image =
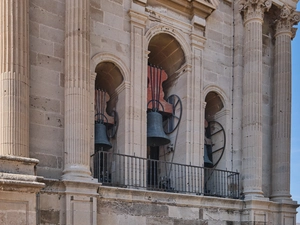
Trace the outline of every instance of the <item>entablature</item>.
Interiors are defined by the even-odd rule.
[[[220,1],[216,0],[134,0],[134,2],[141,4],[145,6],[162,6],[188,17],[190,19],[191,19],[195,16],[205,19],[216,9]]]

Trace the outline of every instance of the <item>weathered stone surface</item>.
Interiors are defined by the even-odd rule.
[[[271,1],[216,1],[200,1],[94,0],[16,0],[12,1],[0,1],[0,69],[2,82],[0,86],[0,154],[14,156],[14,162],[1,161],[0,188],[0,224],[34,224],[37,210],[42,225],[57,224],[92,224],[187,225],[203,224],[207,225],[268,224],[277,225],[294,224],[296,203],[291,200],[289,183],[290,151],[290,42],[300,13],[294,12],[296,0],[277,1],[270,9]],[[111,89],[109,107],[117,110],[119,117],[119,126],[115,137],[110,139],[113,147],[110,151],[144,157],[149,157],[147,143],[147,64],[154,64],[168,71],[168,79],[163,85],[165,99],[172,94],[178,95],[182,102],[182,117],[177,130],[170,134],[171,146],[159,147],[160,159],[183,164],[202,166],[204,150],[204,120],[221,122],[226,135],[225,150],[217,169],[239,171],[242,182],[238,187],[242,197],[246,196],[246,201],[176,193],[155,193],[142,189],[136,191],[110,187],[98,187],[92,177],[94,146],[94,88]],[[213,176],[209,182],[204,182],[204,177],[199,174],[199,193],[209,186],[212,194],[220,187],[226,194],[239,184],[228,183]],[[56,180],[59,188],[47,181],[47,187],[38,195],[33,194],[43,186],[34,174]],[[186,178],[191,175],[185,172],[178,177],[183,188],[193,185]],[[122,173],[122,178],[131,179],[134,184],[142,184],[136,181],[129,168]],[[122,79],[119,86],[108,82],[116,80],[114,70]],[[110,165],[114,174],[121,174],[119,165]],[[170,174],[174,173],[174,168],[158,168],[159,174],[169,169]],[[20,156],[37,158],[39,162],[32,159],[18,161]],[[106,64],[111,65],[114,69],[104,69]],[[143,181],[143,189],[147,186],[146,177]],[[283,18],[272,18],[279,13]]]
[[[174,225],[208,225],[208,222],[207,221],[197,220],[190,220],[178,219],[174,219]]]
[[[111,213],[118,214],[116,215],[122,214],[126,214],[136,216],[150,216],[161,217],[168,216],[168,207],[163,205],[153,204],[130,203],[117,201],[110,202],[112,201],[106,202],[101,202],[99,206],[98,213],[106,212],[108,211]]]
[[[41,224],[59,224],[59,219],[60,211],[48,210],[41,210],[40,212],[41,220]]]

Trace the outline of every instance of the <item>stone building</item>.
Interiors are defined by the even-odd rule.
[[[291,115],[291,41],[295,34],[300,15],[295,10],[298,0],[53,0],[0,0],[0,130],[0,224],[26,225],[73,224],[113,225],[135,224],[144,225],[249,224],[295,225],[297,202],[293,201],[290,194],[290,137]],[[154,132],[158,137],[150,137],[149,132]]]

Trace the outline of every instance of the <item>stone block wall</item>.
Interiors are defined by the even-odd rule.
[[[285,98],[289,98],[290,90],[285,86],[280,86],[282,77],[290,76],[289,61],[275,66],[274,48],[283,45],[284,52],[277,50],[277,61],[290,56],[289,45],[292,31],[288,30],[274,35],[275,29],[269,26],[272,21],[271,14],[265,13],[264,25],[260,23],[263,19],[259,17],[253,19],[255,25],[247,24],[248,31],[238,4],[230,1],[208,1],[206,5],[214,3],[200,18],[191,8],[202,1],[134,0],[98,0],[80,1],[86,7],[84,13],[90,12],[90,21],[78,8],[75,1],[70,0],[68,9],[65,0],[29,0],[29,43],[30,105],[29,156],[32,160],[31,177],[18,166],[19,157],[7,167],[9,157],[0,160],[6,163],[6,172],[1,170],[0,203],[0,224],[33,224],[37,221],[40,225],[57,224],[125,224],[154,225],[158,224],[175,225],[250,225],[254,224],[291,225],[295,223],[296,203],[292,201],[289,191],[289,148],[273,148],[272,129],[277,127],[274,133],[283,139],[288,139],[288,124],[290,112],[285,100],[278,99],[278,108],[286,107],[284,119],[280,119],[281,111],[273,112],[274,96],[281,97],[280,89],[286,89]],[[166,157],[170,161],[201,166],[203,162],[203,128],[206,95],[211,91],[221,98],[224,107],[213,117],[224,126],[227,135],[225,156],[217,169],[246,171],[241,177],[241,187],[248,188],[247,199],[237,200],[159,192],[102,187],[90,175],[90,155],[94,153],[93,144],[94,126],[93,111],[95,68],[100,62],[111,62],[116,65],[123,78],[112,97],[119,115],[120,125],[116,138],[112,140],[115,152],[145,157],[147,153],[146,138],[146,106],[147,66],[149,58],[149,44],[152,38],[161,33],[169,35],[171,40],[179,43],[173,50],[181,49],[184,62],[169,82],[168,94],[178,94],[182,99],[184,109],[179,135],[177,149]],[[84,75],[77,71],[75,75],[64,65],[67,58],[73,70],[76,63],[84,65]],[[87,79],[74,88],[74,92],[67,96],[68,82],[75,83],[83,77]],[[250,35],[245,35],[249,30],[251,35],[258,35],[258,42],[251,40],[247,43],[249,51],[244,51],[244,42]],[[84,24],[83,34],[77,26],[66,35],[66,29],[75,20],[78,27]],[[248,83],[256,83],[261,78],[261,91],[248,88]],[[244,64],[254,63],[260,70],[256,73]],[[80,121],[71,120],[65,124],[74,110]],[[64,163],[69,163],[68,175],[63,177]],[[76,96],[85,103],[76,108]],[[253,120],[248,125],[242,113]],[[272,124],[273,115],[278,117],[278,124]],[[65,51],[65,40],[70,46],[70,51]],[[74,132],[73,123],[77,123],[78,133]],[[85,143],[79,148],[73,148],[76,143]],[[7,132],[16,120],[12,120],[11,124],[5,128]],[[245,132],[244,124],[249,126],[249,133]],[[245,96],[244,92],[250,96],[246,105]],[[177,3],[185,1],[189,8]],[[85,49],[81,53],[78,49],[83,44]],[[245,6],[245,11],[257,6]],[[256,111],[255,100],[261,109]],[[259,130],[251,129],[258,124]],[[274,199],[269,200],[273,190]],[[66,130],[69,138],[63,137]],[[275,92],[274,83],[279,84]],[[251,51],[255,47],[260,51]],[[88,84],[83,89],[81,84]],[[286,22],[284,17],[280,24]],[[65,36],[72,39],[66,41]],[[173,61],[168,65],[175,65]],[[32,189],[35,184],[38,188]]]
[[[64,17],[65,11],[65,1],[61,0],[47,1],[31,0],[29,5],[30,9],[30,25],[29,23],[30,31],[30,97],[30,156],[39,159],[40,162],[37,167],[37,174],[49,178],[60,178],[63,168],[63,159],[64,115],[64,31],[65,21]]]
[[[216,205],[216,199],[212,198],[208,198],[206,199],[200,196],[192,196],[176,194],[151,192],[152,191],[134,190],[130,191],[128,190],[112,189],[101,187],[99,191],[98,206],[97,212],[98,216],[98,224],[110,224],[121,225],[125,224],[154,225],[164,224],[165,225],[223,225],[235,225],[240,224],[240,216],[241,216],[239,208],[242,203],[238,200],[226,200],[222,201],[222,204]],[[115,194],[113,192],[123,195],[119,198],[114,198]]]

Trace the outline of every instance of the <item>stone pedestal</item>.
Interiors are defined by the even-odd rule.
[[[97,197],[98,195],[97,190],[100,184],[92,182],[80,182],[64,181],[65,191],[65,197],[64,195],[65,203],[65,225],[80,225],[84,224],[89,225],[97,225]]]

